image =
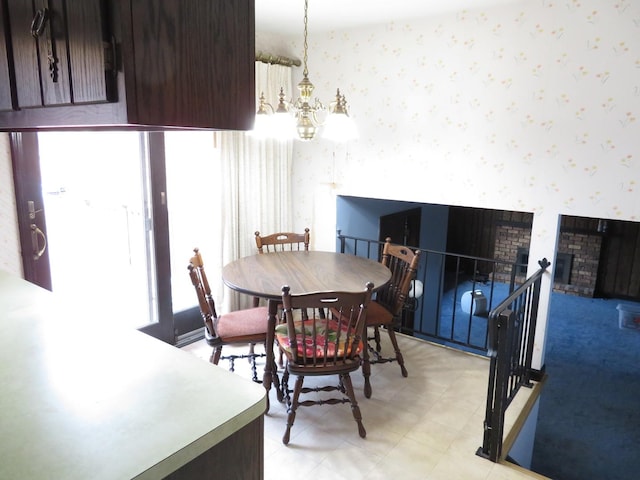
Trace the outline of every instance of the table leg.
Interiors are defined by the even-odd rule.
[[[282,402],[283,397],[275,364],[274,350],[275,330],[277,318],[279,300],[268,300],[268,325],[266,341],[266,354],[265,369],[263,379],[263,383],[268,395],[273,383],[276,390],[278,401]],[[267,396],[267,413],[269,409],[269,401]]]

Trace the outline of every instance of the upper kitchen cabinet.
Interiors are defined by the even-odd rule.
[[[8,20],[6,8],[6,4],[0,2],[0,25],[2,29],[0,32],[0,111],[11,110],[15,103],[14,97],[15,85],[13,82],[13,78],[10,74],[10,65],[12,65],[12,61],[10,58],[10,50],[8,47],[8,40],[5,33],[8,28]]]
[[[109,38],[106,22],[106,4],[100,0],[7,0],[11,46],[13,54],[17,103],[17,109],[49,106],[104,102],[115,99],[116,80],[110,55]],[[110,64],[112,71],[105,71]]]
[[[3,65],[8,65],[9,78],[14,81],[15,89],[7,98],[14,110],[9,112],[0,104],[0,131],[63,127],[98,127],[131,126],[142,128],[175,127],[246,130],[251,128],[255,110],[254,47],[254,0],[0,0],[7,3],[8,21],[3,22],[3,32],[8,42],[7,61],[0,55],[0,80]],[[0,102],[8,95],[0,89]]]
[[[127,2],[131,14],[123,16],[123,57],[127,95],[134,94],[127,102],[128,114],[133,123],[175,126],[211,127],[242,130],[251,129],[255,112],[255,41],[253,0],[190,0],[186,1],[166,0],[145,1],[134,0]]]

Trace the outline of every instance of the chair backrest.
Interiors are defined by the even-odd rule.
[[[359,356],[364,346],[363,336],[366,323],[366,310],[371,298],[373,285],[370,281],[362,292],[321,292],[291,295],[288,285],[282,288],[285,323],[277,326],[276,331],[286,329],[285,342],[279,340],[280,345],[288,352],[289,360],[299,366],[330,369],[356,361],[359,367],[360,360]],[[284,338],[276,332],[276,338]],[[305,316],[300,315],[302,311],[306,312]]]
[[[212,338],[217,337],[214,326],[217,319],[217,315],[214,302],[204,268],[202,257],[198,248],[194,248],[194,255],[190,260],[188,267],[189,274],[197,295],[200,311],[205,325]]]
[[[391,243],[391,239],[387,238],[384,245],[381,263],[388,267],[391,271],[391,279],[387,285],[376,293],[376,301],[386,308],[395,316],[399,315],[404,305],[411,286],[411,281],[415,278],[420,257],[420,250],[413,251],[408,247]]]
[[[281,232],[263,236],[260,235],[260,232],[256,231],[255,234],[256,245],[259,253],[292,250],[309,250],[310,237],[309,228],[305,228],[304,233],[297,233]]]

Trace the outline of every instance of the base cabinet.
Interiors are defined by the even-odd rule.
[[[264,476],[264,420],[261,416],[207,451],[166,477],[165,480],[180,480],[193,479],[204,480],[208,479],[243,480],[262,480]]]

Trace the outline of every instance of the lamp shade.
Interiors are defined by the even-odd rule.
[[[414,280],[411,282],[411,286],[408,295],[411,298],[415,298],[417,299],[421,297],[423,293],[423,282],[419,280]]]
[[[346,113],[332,113],[327,116],[323,131],[323,138],[337,142],[345,142],[354,139],[358,137],[357,129],[355,123]]]

